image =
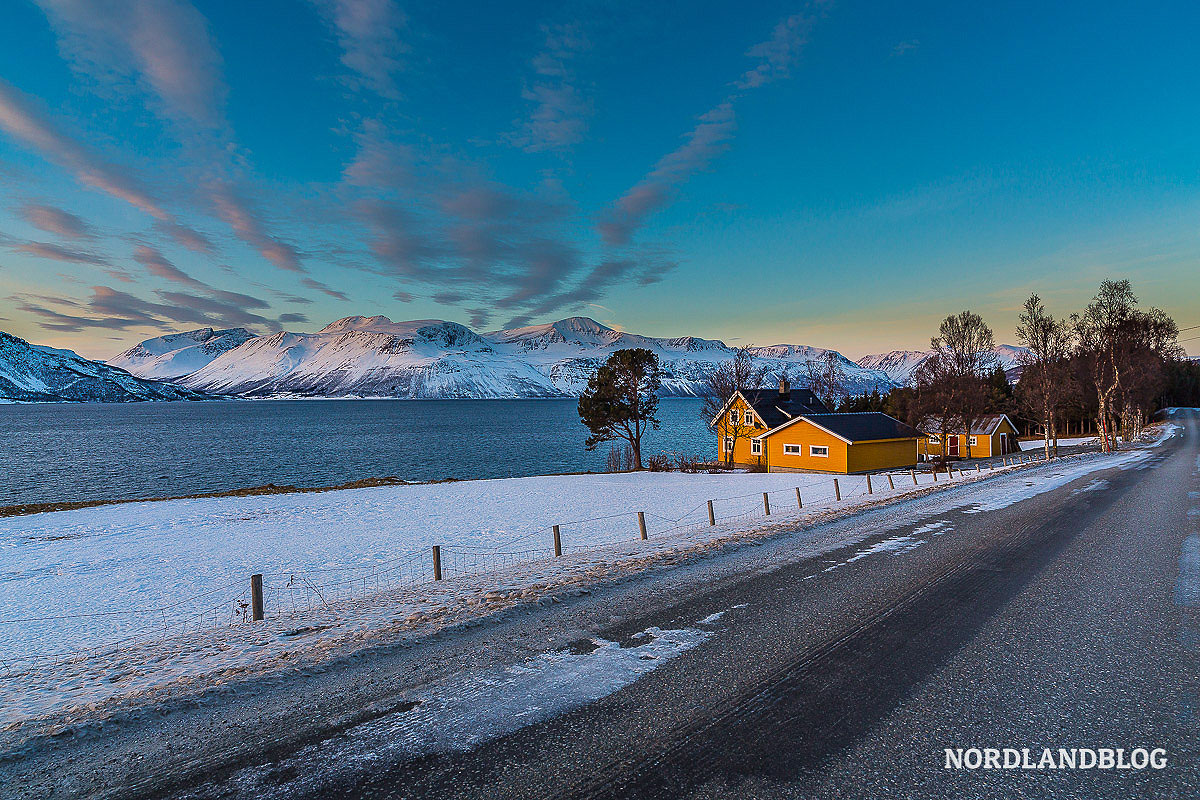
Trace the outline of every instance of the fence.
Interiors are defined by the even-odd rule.
[[[616,548],[641,547],[645,539],[651,547],[671,537],[724,530],[757,522],[772,523],[792,521],[874,497],[898,496],[914,489],[978,474],[982,469],[977,463],[974,469],[948,469],[941,472],[910,471],[851,476],[796,476],[809,479],[801,486],[703,500],[675,518],[651,511],[617,513],[536,528],[492,547],[449,544],[410,552],[367,566],[279,571],[242,577],[174,603],[157,607],[83,614],[0,620],[0,625],[70,622],[94,631],[88,638],[101,638],[107,620],[118,633],[98,644],[35,650],[0,657],[0,667],[9,673],[25,666],[82,659],[156,640],[227,626],[249,625],[258,619],[278,620],[301,617],[317,609],[331,609],[396,591],[485,576],[517,567]],[[1005,467],[1040,460],[1027,453],[1004,457]]]

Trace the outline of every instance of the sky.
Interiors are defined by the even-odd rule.
[[[455,320],[482,332],[585,314],[616,328],[660,336],[698,335],[737,344],[799,343],[838,349],[849,356],[926,346],[942,317],[968,307],[1009,343],[1022,300],[1036,291],[1059,316],[1082,308],[1104,278],[1129,278],[1143,303],[1163,308],[1183,327],[1200,325],[1200,61],[1194,43],[1200,7],[1193,3],[776,2],[416,2],[412,0],[8,0],[0,10],[0,331],[103,359],[147,337],[202,327],[311,331],[350,314]]]

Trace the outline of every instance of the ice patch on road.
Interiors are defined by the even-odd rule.
[[[725,615],[726,611],[718,611],[698,621],[697,624],[704,625],[711,625],[717,622]]]
[[[851,563],[874,554],[888,552],[899,554],[908,552],[926,543],[926,541],[911,535],[905,535],[888,538],[860,550],[854,555],[847,559],[846,563]]]
[[[1049,471],[1030,472],[1024,475],[1024,486],[1014,486],[1010,483],[991,485],[985,483],[974,487],[973,497],[962,505],[965,513],[980,513],[999,510],[1066,485],[1093,472],[1110,468],[1129,469],[1143,466],[1151,455],[1144,449],[1117,454],[1106,458],[1091,459],[1071,464],[1057,464]]]
[[[1084,486],[1074,490],[1072,494],[1076,494],[1088,492],[1101,491],[1110,488],[1111,484],[1106,479],[1094,479]]]
[[[939,536],[954,530],[949,525],[949,521],[945,520],[938,520],[919,527],[912,531],[912,536],[917,536],[930,533],[935,536]]]
[[[1179,574],[1176,584],[1174,598],[1176,605],[1183,606],[1193,606],[1200,605],[1200,535],[1193,534],[1185,537],[1179,562]]]
[[[591,640],[597,647],[583,654],[566,649],[543,653],[517,666],[469,672],[414,696],[393,712],[347,731],[344,736],[309,746],[283,762],[248,769],[233,779],[241,794],[283,798],[311,793],[314,788],[303,777],[277,786],[277,775],[319,776],[322,781],[329,780],[344,768],[353,771],[364,762],[378,762],[381,767],[428,755],[472,750],[485,742],[593,703],[619,690],[711,637],[712,633],[692,628],[669,630],[651,627],[630,638],[643,643],[632,647],[599,638]]]

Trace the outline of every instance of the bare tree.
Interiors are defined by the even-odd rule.
[[[941,376],[949,407],[962,426],[967,439],[967,458],[971,457],[970,433],[988,410],[990,398],[988,378],[999,363],[994,352],[995,342],[993,333],[980,316],[965,309],[958,314],[946,317],[941,324],[938,335],[931,339],[933,357],[937,359],[937,369]]]
[[[808,360],[805,365],[807,386],[831,410],[836,410],[837,406],[848,394],[847,388],[848,380],[840,355],[829,349],[816,358]]]
[[[1040,298],[1034,293],[1026,301],[1016,331],[1019,341],[1029,351],[1021,357],[1022,370],[1018,393],[1024,405],[1035,415],[1040,417],[1043,428],[1046,458],[1051,458],[1053,442],[1053,454],[1058,455],[1058,413],[1069,392],[1069,381],[1067,362],[1073,343],[1072,330],[1067,321],[1056,319],[1047,312]]]
[[[909,406],[910,420],[926,434],[935,433],[938,437],[942,453],[942,461],[949,453],[948,445],[951,434],[955,435],[962,424],[956,409],[955,379],[950,362],[942,353],[935,351],[919,364],[912,376],[916,391],[915,396]]]
[[[1128,280],[1115,281],[1105,280],[1092,301],[1082,313],[1072,316],[1078,342],[1077,355],[1086,368],[1095,392],[1097,426],[1103,451],[1110,452],[1116,447],[1115,404],[1121,384],[1121,372],[1125,362],[1122,355],[1124,333],[1134,315],[1137,301]]]
[[[756,364],[752,354],[752,345],[735,349],[732,358],[719,362],[706,374],[700,383],[699,395],[703,401],[700,413],[706,424],[714,425],[724,438],[732,440],[729,447],[724,440],[721,445],[727,464],[731,465],[737,441],[749,436],[754,429],[743,412],[733,415],[725,409],[735,394],[754,388],[759,388],[767,373],[767,367]]]

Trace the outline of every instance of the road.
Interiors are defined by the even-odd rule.
[[[676,798],[880,797],[1179,798],[1200,797],[1200,420],[1191,411],[1175,419],[1185,430],[1149,451],[1104,462],[1104,468],[1054,463],[899,504],[825,526],[830,542],[851,533],[853,542],[801,559],[786,534],[728,557],[640,579],[581,600],[577,607],[532,611],[441,654],[443,673],[419,686],[399,680],[371,713],[308,735],[285,748],[242,749],[224,763],[210,751],[172,791],[178,797],[415,798]],[[945,768],[946,748],[975,748],[1047,748],[1162,748],[1166,767],[1140,770],[1009,770]],[[324,703],[399,670],[376,662],[347,667],[304,690]],[[477,652],[542,636],[541,656],[483,666]],[[149,780],[156,770],[146,766],[140,784],[108,796],[162,796],[170,785]],[[257,705],[260,714],[287,703],[271,691]],[[142,731],[142,753],[149,760],[154,737]],[[573,644],[559,647],[566,630]]]

